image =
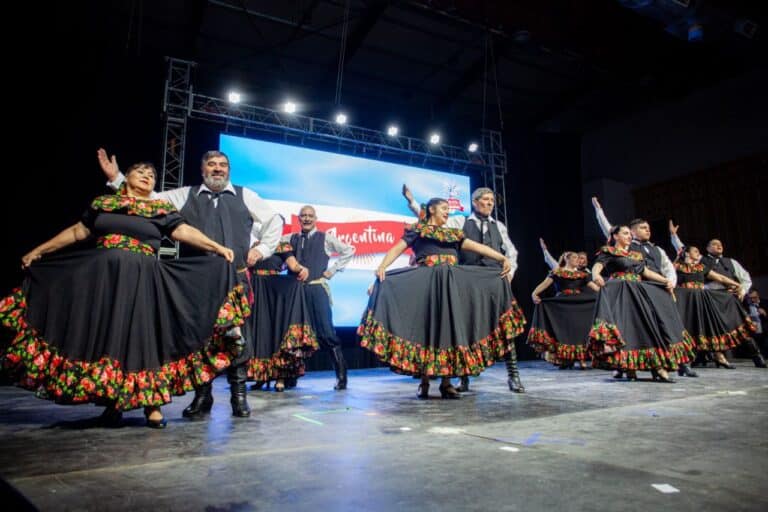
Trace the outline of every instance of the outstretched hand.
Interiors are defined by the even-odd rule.
[[[597,210],[603,209],[602,208],[598,199],[595,195],[591,199],[593,207]]]
[[[403,183],[402,190],[402,194],[409,202],[409,203],[413,201],[414,197],[412,193],[405,183],[404,185]]]
[[[41,258],[42,254],[38,252],[34,251],[30,251],[29,253],[25,254],[22,258],[22,268],[25,269],[29,267],[33,262]]]
[[[547,250],[547,246],[543,238],[539,238],[539,240],[540,246],[543,251],[545,251]]]
[[[669,222],[669,229],[670,235],[677,235],[678,229],[679,229],[679,225],[674,224],[672,219],[670,219]]]
[[[116,156],[112,155],[111,159],[109,158],[105,149],[99,148],[97,151],[97,158],[102,170],[109,181],[114,181],[117,177],[120,171],[116,160]]]

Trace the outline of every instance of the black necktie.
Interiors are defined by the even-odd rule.
[[[480,226],[481,234],[481,241],[484,245],[491,246],[490,239],[489,221],[487,217],[482,217],[478,216],[481,222]]]
[[[305,247],[308,240],[308,233],[302,231],[300,238],[298,242],[297,255],[297,260],[302,264],[302,258]]]

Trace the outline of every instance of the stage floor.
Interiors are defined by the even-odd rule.
[[[679,378],[676,385],[653,383],[645,372],[639,382],[616,381],[605,371],[558,370],[541,361],[522,363],[522,378],[528,393],[518,396],[507,391],[504,365],[498,364],[471,383],[473,390],[460,400],[441,400],[434,380],[429,401],[416,399],[417,381],[380,369],[351,371],[349,391],[333,392],[330,372],[310,373],[299,381],[299,388],[282,393],[250,391],[251,419],[232,419],[225,378],[216,379],[214,391],[216,402],[209,420],[190,422],[180,416],[192,395],[178,398],[163,410],[170,423],[166,430],[145,429],[141,410],[127,413],[124,427],[113,429],[89,427],[87,420],[101,411],[93,406],[57,406],[11,386],[0,387],[0,475],[41,510],[330,511],[558,511],[567,510],[632,511],[768,510],[765,483],[768,460],[768,370],[756,369],[749,360],[736,360],[737,370],[699,369],[700,378]]]

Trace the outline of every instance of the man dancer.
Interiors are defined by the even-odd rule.
[[[301,232],[285,236],[283,240],[291,244],[298,267],[292,264],[289,257],[287,262],[289,267],[299,271],[290,273],[306,284],[306,292],[310,313],[310,321],[321,348],[330,350],[336,377],[335,391],[347,389],[347,369],[340,342],[333,325],[330,290],[328,282],[336,273],[342,271],[351,260],[355,252],[355,248],[342,242],[332,234],[316,230],[317,215],[313,206],[305,205],[300,209],[299,216]],[[338,259],[329,267],[330,256],[338,253]]]
[[[472,192],[472,213],[467,217],[462,215],[449,217],[445,227],[463,230],[466,237],[478,243],[484,244],[505,255],[511,266],[511,271],[506,277],[510,285],[517,267],[517,250],[509,238],[506,226],[491,216],[495,205],[495,194],[490,188],[482,187]],[[517,393],[524,393],[525,389],[521,381],[518,368],[515,345],[513,340],[505,360],[508,377],[508,384],[510,391]],[[500,266],[497,262],[473,253],[463,251],[459,252],[459,263],[467,265]],[[415,200],[407,185],[403,185],[402,193],[409,203],[409,207],[417,216],[421,207]],[[464,392],[469,391],[469,377],[463,376],[458,390]]]
[[[638,218],[630,221],[629,226],[633,238],[630,246],[631,250],[642,254],[646,264],[649,269],[662,275],[668,280],[667,288],[672,292],[677,284],[677,275],[673,265],[665,251],[651,242],[651,231],[649,223],[644,219]],[[592,202],[595,210],[598,223],[605,237],[609,239],[612,226],[605,215],[597,197],[592,197]],[[687,364],[679,364],[678,372],[679,376],[698,377],[697,373]],[[623,374],[620,370],[613,377],[621,378]]]
[[[249,288],[245,266],[251,266],[261,259],[271,256],[279,241],[282,230],[282,220],[268,204],[252,190],[232,184],[230,180],[230,166],[228,157],[220,151],[207,151],[201,161],[202,184],[194,187],[187,186],[157,193],[153,196],[166,199],[174,205],[189,223],[217,242],[232,248],[235,254],[235,264],[244,285]],[[250,410],[246,397],[247,362],[253,349],[252,343],[245,342],[242,354],[226,370],[230,388],[233,417],[250,417]],[[192,402],[183,412],[183,416],[189,418],[199,418],[209,413],[213,404],[212,381],[197,388]],[[105,149],[99,149],[97,155],[103,171],[109,180],[108,186],[118,190],[124,179],[114,155],[109,160]],[[255,245],[251,240],[259,240]],[[185,249],[186,255],[191,251]]]

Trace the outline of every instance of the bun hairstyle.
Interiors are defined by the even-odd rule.
[[[575,253],[571,251],[564,251],[560,256],[558,260],[558,267],[565,267],[566,264],[569,257]]]
[[[425,220],[428,220],[432,215],[432,208],[437,206],[443,203],[447,203],[447,200],[443,198],[439,198],[435,197],[430,199],[426,204],[425,209],[426,210],[425,215]]]

